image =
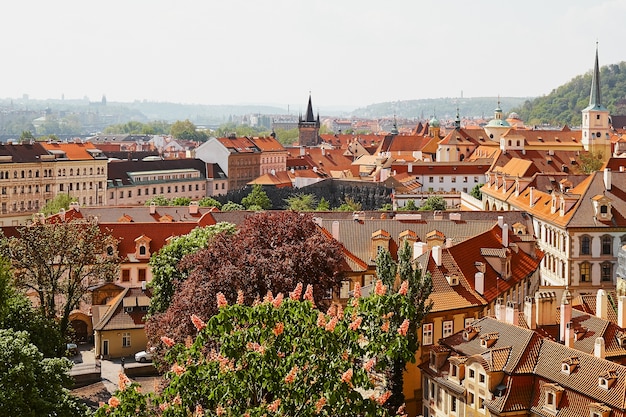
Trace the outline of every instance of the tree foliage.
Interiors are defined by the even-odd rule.
[[[78,307],[89,287],[97,283],[111,280],[117,275],[119,262],[116,249],[118,241],[110,235],[101,231],[95,222],[83,220],[74,220],[49,223],[34,223],[27,227],[18,228],[18,236],[0,239],[0,251],[13,265],[16,286],[21,289],[34,291],[37,295],[39,307],[44,317],[51,319],[59,318],[59,327],[62,334],[66,333],[71,312]]]
[[[57,196],[45,204],[41,211],[46,216],[54,214],[59,213],[61,209],[68,210],[70,203],[78,201],[75,197],[72,197],[68,194],[62,193],[57,195]]]
[[[554,89],[547,95],[532,100],[528,100],[520,107],[511,109],[519,114],[526,124],[537,125],[546,123],[564,125],[579,126],[581,122],[581,110],[589,105],[589,97],[592,81],[592,71],[585,74],[577,76],[567,83]],[[626,109],[626,61],[621,63],[602,67],[600,76],[602,101],[611,114],[623,114]]]
[[[176,289],[188,276],[189,270],[179,268],[179,264],[183,257],[206,247],[215,236],[221,233],[232,235],[235,231],[235,226],[230,223],[221,222],[207,227],[197,227],[187,234],[174,238],[151,257],[149,262],[153,278],[150,284],[152,292],[149,314],[162,313],[169,307],[173,295]]]
[[[169,349],[166,355],[169,371],[165,376],[165,389],[157,394],[141,395],[134,385],[118,391],[110,405],[104,405],[95,415],[114,417],[131,414],[142,417],[161,413],[165,416],[215,415],[232,416],[393,416],[405,416],[403,409],[385,407],[391,393],[379,383],[381,373],[398,361],[403,363],[415,360],[415,350],[408,340],[409,322],[405,314],[413,309],[413,301],[407,291],[390,292],[379,280],[373,295],[359,298],[360,289],[355,288],[355,296],[344,310],[335,306],[325,314],[315,308],[310,286],[301,301],[302,284],[298,285],[288,298],[281,293],[275,297],[269,292],[262,301],[249,306],[239,303],[245,295],[239,295],[237,304],[227,305],[223,294],[217,294],[219,311],[205,323],[202,316],[186,316],[185,320],[194,326],[192,343],[174,344],[174,340],[165,337],[159,343]]]
[[[288,197],[285,201],[286,205],[286,209],[296,211],[313,211],[316,206],[316,197],[312,194],[298,193]]]
[[[231,201],[229,201],[223,205],[221,209],[223,211],[241,211],[246,209],[243,205],[235,203]]]
[[[170,126],[166,121],[152,121],[147,123],[143,123],[138,121],[130,121],[122,124],[110,125],[103,130],[103,133],[108,134],[130,134],[153,135],[162,135],[169,134]]]
[[[10,329],[0,329],[0,395],[0,409],[3,415],[12,416],[25,416],[29,417],[50,416],[69,417],[87,415],[87,407],[71,396],[67,388],[72,383],[68,373],[73,364],[66,358],[50,358],[44,359],[44,355],[31,343],[27,332]]]
[[[202,207],[215,207],[219,209],[221,209],[222,205],[222,203],[211,197],[204,197],[198,201],[198,205]]]
[[[266,193],[263,188],[260,184],[255,184],[250,192],[247,196],[242,199],[242,205],[246,207],[246,209],[251,210],[258,207],[263,210],[267,210],[272,208],[272,204]]]
[[[183,121],[177,121],[172,124],[170,128],[170,135],[177,139],[189,140],[199,142],[203,142],[207,140],[208,136],[206,132],[197,130],[197,127],[190,121],[187,119]]]
[[[446,210],[447,206],[445,199],[441,196],[429,196],[420,207],[419,210],[422,211]]]
[[[583,173],[588,174],[595,172],[601,169],[603,165],[603,157],[602,152],[592,153],[594,152],[581,152],[580,157],[581,165],[580,163],[580,168]]]
[[[480,183],[482,184],[477,184],[474,186],[470,192],[470,195],[475,198],[479,200],[482,200],[482,194],[481,189],[484,184]]]
[[[234,235],[218,234],[211,242],[208,248],[187,256],[180,262],[180,268],[189,272],[188,277],[175,293],[168,309],[162,314],[154,315],[147,324],[146,332],[152,344],[156,344],[161,336],[167,334],[179,341],[184,341],[187,336],[194,334],[193,325],[185,318],[194,313],[206,318],[218,313],[214,300],[218,292],[224,293],[229,300],[237,299],[237,289],[243,290],[247,303],[269,291],[276,293],[289,291],[298,281],[315,285],[315,299],[322,304],[328,290],[338,287],[342,278],[340,269],[343,258],[341,246],[338,242],[325,236],[314,222],[311,213],[281,212],[263,212],[248,216]]]
[[[362,204],[354,200],[353,198],[349,197],[345,197],[344,203],[343,203],[336,209],[339,211],[361,211],[362,209]]]

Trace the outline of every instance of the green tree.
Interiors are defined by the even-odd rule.
[[[227,203],[222,206],[221,210],[224,211],[242,211],[247,209],[242,205],[231,201],[227,202]]]
[[[440,196],[429,196],[419,209],[421,211],[429,211],[442,210],[446,210],[447,204],[444,198]]]
[[[595,172],[601,169],[603,165],[603,156],[601,152],[594,153],[592,152],[584,152],[580,154],[581,167],[580,167],[583,173],[588,174]]]
[[[376,274],[389,290],[390,293],[405,293],[410,301],[406,310],[397,317],[393,316],[389,319],[395,326],[399,326],[401,321],[406,319],[410,322],[406,338],[409,349],[416,352],[419,346],[417,335],[417,331],[426,315],[431,311],[432,303],[428,299],[432,291],[432,280],[428,274],[422,275],[421,270],[414,267],[412,260],[412,248],[407,240],[404,240],[401,247],[398,251],[398,260],[396,264],[388,250],[381,250],[376,259]],[[394,410],[405,402],[403,391],[404,381],[404,374],[407,362],[405,358],[399,357],[392,360],[385,371],[388,390],[391,394],[387,406]]]
[[[29,333],[31,342],[40,350],[45,357],[54,357],[64,353],[64,340],[59,330],[57,325],[53,320],[43,317],[37,310],[33,309],[32,303],[22,292],[16,291],[12,284],[12,274],[9,263],[0,257],[0,328],[5,329],[12,329],[16,331],[25,331]]]
[[[405,206],[398,208],[399,211],[414,211],[418,210],[418,207],[416,205],[414,200],[411,199],[406,202]]]
[[[189,206],[191,202],[191,198],[187,197],[176,197],[170,200],[170,204],[173,206]]]
[[[14,237],[5,237],[0,240],[0,253],[12,263],[16,288],[34,291],[38,298],[39,308],[43,316],[49,319],[59,319],[59,329],[63,335],[67,334],[70,313],[76,309],[90,287],[98,283],[114,280],[118,272],[119,258],[117,254],[117,242],[114,237],[101,231],[95,222],[84,220],[74,220],[45,223],[36,222],[26,227],[17,228],[18,235]]]
[[[357,202],[353,199],[349,197],[345,197],[344,203],[340,205],[337,209],[339,211],[361,211],[362,207],[361,203]]]
[[[218,201],[213,198],[209,197],[204,197],[198,201],[198,205],[202,207],[215,207],[219,209],[223,208],[222,207],[222,204]]]
[[[70,203],[78,201],[75,197],[72,197],[68,194],[59,194],[51,200],[45,204],[41,211],[46,216],[59,213],[61,209],[68,210]]]
[[[208,135],[204,132],[198,131],[196,126],[190,121],[187,119],[183,121],[177,121],[172,124],[170,128],[170,133],[174,138],[178,139],[189,140],[198,142],[202,142],[208,140]]]
[[[31,343],[27,332],[10,329],[0,329],[0,388],[0,409],[3,415],[12,416],[51,416],[68,417],[88,415],[87,407],[70,394],[67,388],[72,382],[69,374],[72,364],[67,358],[52,358],[44,359],[43,354]]]
[[[214,237],[219,234],[224,233],[232,235],[236,229],[234,224],[222,222],[206,227],[193,229],[190,233],[174,238],[151,257],[149,262],[153,278],[149,285],[153,291],[148,314],[163,312],[169,307],[173,295],[177,287],[186,280],[189,272],[188,270],[179,268],[179,263],[185,255],[194,253],[200,249],[206,248]]]
[[[324,314],[314,307],[311,286],[307,290],[301,302],[302,284],[288,296],[267,294],[263,301],[250,306],[239,304],[229,305],[223,294],[217,294],[219,312],[205,323],[200,316],[192,315],[189,319],[198,331],[192,345],[175,344],[171,338],[162,337],[162,345],[170,348],[165,356],[171,370],[165,374],[165,387],[161,392],[141,395],[133,385],[117,392],[111,405],[103,405],[95,415],[114,417],[131,414],[141,417],[161,413],[168,416],[210,415],[251,416],[273,415],[280,416],[381,416],[404,415],[403,411],[395,409],[390,411],[385,405],[391,393],[376,383],[376,376],[397,361],[414,361],[415,353],[408,341],[409,322],[402,314],[412,309],[408,293],[400,291],[391,294],[379,280],[374,294],[360,299],[358,287],[344,311],[335,308]],[[393,322],[390,317],[399,318]]]
[[[482,200],[482,194],[481,189],[484,184],[476,184],[472,189],[470,193],[471,196],[479,200]]]
[[[241,204],[247,208],[245,209],[251,210],[255,209],[251,206],[256,206],[263,210],[267,210],[272,208],[272,204],[267,194],[263,189],[263,187],[259,184],[255,184],[252,189],[250,193],[242,199]]]
[[[169,199],[162,195],[158,195],[146,201],[145,204],[147,206],[151,205],[151,203],[153,203],[157,206],[169,206],[171,205],[171,201]]]
[[[290,146],[297,142],[299,136],[299,132],[298,128],[294,128],[289,130],[281,129],[276,129],[274,132],[278,141],[283,145]]]
[[[285,199],[287,205],[286,209],[296,211],[313,211],[315,207],[316,203],[316,197],[312,194],[298,193]]]
[[[31,131],[27,130],[24,131],[23,130],[20,136],[20,141],[21,143],[26,142],[30,140],[34,140],[35,139]]]
[[[318,211],[329,211],[330,209],[330,203],[323,197],[322,197],[319,202],[315,210]]]

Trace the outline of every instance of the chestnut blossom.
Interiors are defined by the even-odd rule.
[[[242,290],[238,290],[237,303],[238,304],[244,304],[244,294]]]
[[[333,332],[338,322],[339,321],[337,317],[332,317],[330,321],[326,324],[325,329],[326,330],[330,332]]]
[[[272,302],[274,297],[273,296],[272,291],[268,290],[263,300],[263,302],[270,303]]]
[[[400,289],[398,290],[398,294],[405,296],[408,292],[408,281],[406,280],[404,280],[401,285]]]
[[[360,327],[363,319],[361,316],[358,316],[350,323],[349,328],[350,330],[355,331]]]
[[[361,296],[361,286],[360,282],[356,282],[354,286],[353,294],[353,298],[356,299],[360,298]]]
[[[172,364],[171,371],[173,372],[177,375],[179,376],[183,374],[186,370],[185,367],[182,366],[177,363],[176,362],[173,366]]]
[[[206,326],[206,323],[196,315],[192,313],[191,318],[191,319],[195,327],[198,331],[202,331]]]
[[[303,284],[300,282],[299,282],[293,292],[290,293],[290,299],[295,300],[299,300],[301,296],[302,292]]]
[[[321,397],[317,402],[316,400],[315,407],[316,413],[319,413],[326,403],[326,399],[325,397]]]
[[[307,300],[311,302],[313,307],[315,307],[315,304],[313,296],[313,288],[311,284],[308,284],[304,295],[304,300]]]
[[[175,341],[171,338],[166,336],[162,336],[161,339],[162,342],[169,348],[170,348],[175,345]]]
[[[124,391],[131,383],[130,379],[127,376],[124,372],[125,371],[120,370],[118,374],[118,387],[120,391]]]
[[[372,358],[364,365],[364,369],[368,372],[372,372],[371,371],[374,367],[376,362],[375,358]]]
[[[285,378],[285,383],[290,384],[294,382],[298,371],[298,367],[296,366],[294,366]]]
[[[120,401],[116,396],[112,396],[108,401],[108,405],[113,408],[115,408],[119,406],[120,405]]]
[[[273,332],[275,336],[278,336],[283,333],[284,329],[284,323],[280,322],[276,324],[273,330]]]
[[[351,368],[346,371],[343,374],[341,378],[341,381],[350,385],[351,385],[351,380],[353,375],[353,371]]]
[[[387,288],[386,287],[383,283],[382,280],[377,280],[375,286],[375,294],[380,296],[384,296],[386,293]]]
[[[409,328],[410,321],[407,319],[405,319],[402,323],[398,329],[398,334],[400,334],[402,336],[406,336],[407,333]]]
[[[381,330],[384,332],[388,332],[389,330],[390,324],[388,320],[385,320],[382,326],[381,325]]]
[[[317,322],[317,326],[320,327],[325,327],[326,325],[326,318],[324,314],[325,313],[319,312],[318,315]]]
[[[227,302],[226,298],[222,292],[218,292],[216,296],[217,300],[217,304],[218,308],[220,308],[228,306],[228,302]]]
[[[279,293],[274,299],[272,303],[275,308],[279,308],[283,301],[284,297],[282,293]]]
[[[281,400],[279,399],[277,399],[268,405],[268,410],[272,412],[277,412],[281,402]]]

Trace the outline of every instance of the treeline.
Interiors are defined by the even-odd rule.
[[[592,81],[592,71],[585,74],[577,76],[567,83],[555,89],[548,95],[527,101],[519,107],[511,110],[518,113],[527,125],[539,125],[543,124],[579,126],[581,122],[581,110],[589,105],[590,90]],[[621,63],[605,66],[600,69],[601,93],[602,103],[612,115],[626,115],[626,61]]]

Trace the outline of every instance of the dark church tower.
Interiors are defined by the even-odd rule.
[[[300,114],[298,125],[299,134],[298,145],[301,146],[314,146],[319,145],[321,141],[319,135],[320,124],[319,113],[315,119],[313,112],[311,97],[310,94],[305,119]]]

